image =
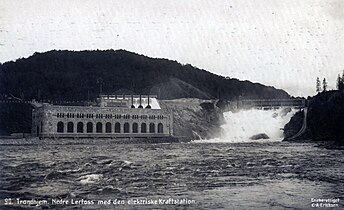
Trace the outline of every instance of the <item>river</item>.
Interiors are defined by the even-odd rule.
[[[310,209],[312,204],[311,199],[339,199],[338,208],[343,207],[344,191],[344,150],[329,150],[310,143],[269,142],[223,143],[206,143],[144,144],[114,144],[113,140],[101,140],[80,140],[0,140],[0,182],[1,186],[0,193],[1,198],[0,209],[14,209],[27,208],[40,209],[49,208],[72,209],[223,209]],[[162,199],[168,202],[168,198],[186,202],[178,204],[144,204]],[[41,205],[31,205],[20,203],[15,199],[41,201]],[[69,203],[52,203],[52,199]]]

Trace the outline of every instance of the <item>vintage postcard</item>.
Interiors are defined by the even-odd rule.
[[[344,209],[344,0],[100,0],[0,0],[0,209],[263,209]]]

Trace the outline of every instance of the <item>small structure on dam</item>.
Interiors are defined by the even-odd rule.
[[[133,95],[129,96],[123,95],[119,96],[115,95],[101,95],[96,106],[68,106],[56,105],[45,103],[41,106],[34,109],[32,115],[32,135],[41,138],[149,138],[173,136],[173,115],[160,108],[159,102],[155,96],[151,96]]]

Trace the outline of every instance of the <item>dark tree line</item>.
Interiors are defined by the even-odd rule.
[[[319,77],[317,77],[316,82],[316,92],[326,92],[327,90],[327,84],[328,86],[326,78],[323,78],[322,84],[320,81]],[[344,90],[344,70],[342,75],[342,77],[339,73],[337,79],[336,86],[338,90]]]

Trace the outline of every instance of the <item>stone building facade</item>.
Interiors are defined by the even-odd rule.
[[[149,138],[173,136],[173,115],[161,109],[158,101],[155,96],[130,96],[128,97],[124,96],[100,96],[98,106],[64,106],[49,104],[45,104],[33,110],[32,117],[32,135],[42,138]]]

